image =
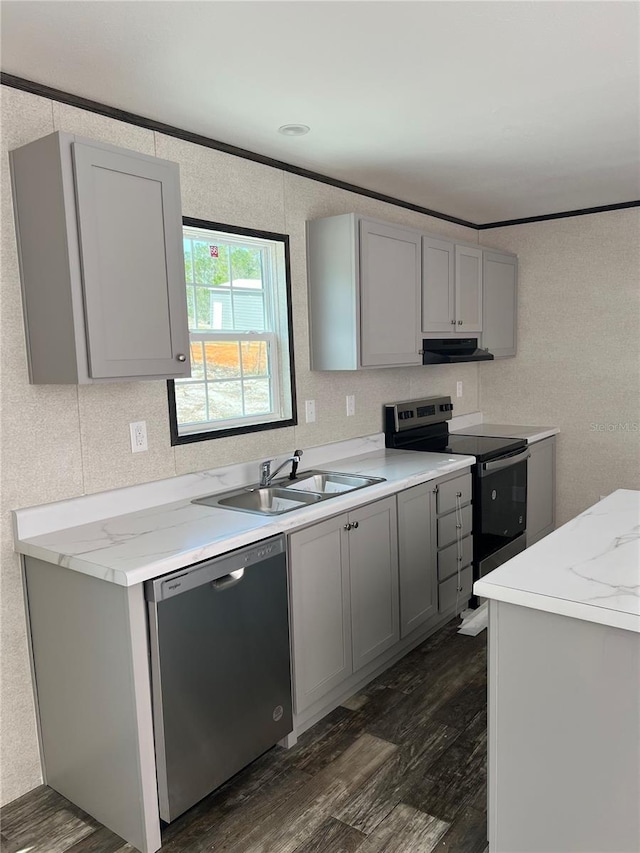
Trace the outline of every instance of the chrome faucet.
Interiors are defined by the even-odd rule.
[[[273,460],[266,460],[261,463],[260,468],[260,487],[265,487],[269,485],[278,473],[288,462],[292,463],[291,472],[289,476],[289,480],[295,480],[298,465],[304,451],[296,449],[291,457],[288,458],[277,467],[275,471],[271,472],[271,464]]]

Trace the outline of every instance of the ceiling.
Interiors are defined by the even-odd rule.
[[[2,71],[190,131],[477,224],[627,202],[640,198],[639,4],[635,2],[574,2],[566,0],[524,2],[471,2],[300,0],[294,2],[185,0],[75,1],[41,0],[1,0]],[[312,132],[300,137],[282,136],[276,128],[293,122],[309,125]]]

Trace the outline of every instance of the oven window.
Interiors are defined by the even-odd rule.
[[[493,472],[486,472],[478,480],[480,495],[481,516],[478,520],[480,529],[474,531],[480,542],[480,560],[502,547],[526,530],[526,521],[527,460]]]

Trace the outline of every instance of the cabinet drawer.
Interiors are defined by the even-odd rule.
[[[460,572],[460,591],[458,591],[458,579],[457,574],[443,582],[439,583],[438,590],[438,608],[440,613],[445,612],[456,607],[456,604],[461,604],[466,602],[470,598],[472,591],[472,567],[470,566]]]
[[[455,542],[457,533],[456,522],[457,512],[452,512],[447,515],[437,519],[437,539],[438,549]],[[463,507],[460,514],[462,525],[460,535],[463,537],[470,535],[472,528],[472,510],[470,505]]]
[[[461,493],[460,501],[462,505],[466,504],[471,502],[471,474],[465,475],[438,485],[437,498],[437,514],[443,514],[455,510],[457,494]]]
[[[455,543],[438,552],[437,560],[438,562],[438,581],[442,581],[448,578],[457,572],[458,565],[457,560],[458,550],[457,543]],[[463,568],[471,564],[472,560],[472,536],[467,536],[462,542],[462,561],[460,565]]]

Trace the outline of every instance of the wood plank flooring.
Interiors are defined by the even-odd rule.
[[[297,745],[289,751],[275,747],[162,831],[162,853],[363,853],[484,853],[486,847],[486,631],[475,637],[457,635],[457,618],[301,736]],[[45,785],[0,809],[0,849],[5,853],[131,853],[135,849]]]

